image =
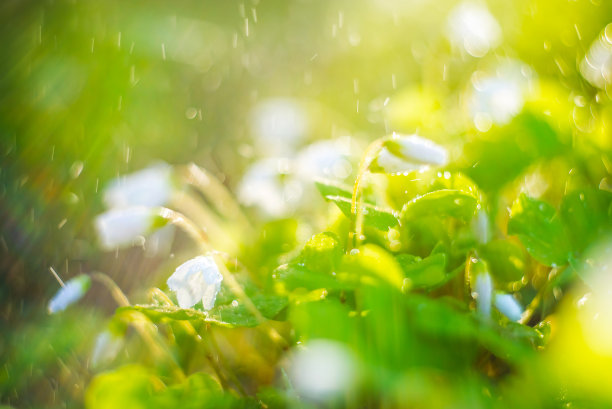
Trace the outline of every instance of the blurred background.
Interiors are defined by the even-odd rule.
[[[291,240],[302,241],[323,223],[309,213],[324,201],[310,197],[311,179],[317,175],[349,181],[355,174],[360,153],[368,143],[391,132],[418,133],[448,147],[455,158],[460,157],[463,142],[507,124],[527,106],[545,116],[570,135],[585,135],[591,145],[610,149],[612,78],[612,17],[612,2],[603,0],[429,1],[371,0],[131,1],[57,0],[31,1],[4,0],[0,6],[2,55],[0,73],[0,402],[18,407],[81,405],[84,388],[91,376],[81,356],[92,347],[91,331],[115,308],[107,294],[94,288],[80,308],[62,317],[47,316],[46,303],[59,287],[49,268],[65,279],[97,269],[110,275],[127,294],[139,301],[139,291],[157,280],[151,272],[165,267],[169,252],[151,255],[139,250],[100,252],[92,220],[104,209],[103,190],[113,178],[162,162],[173,165],[193,162],[206,169],[239,197],[257,223],[285,218],[302,217]],[[180,242],[169,251],[180,252]]]

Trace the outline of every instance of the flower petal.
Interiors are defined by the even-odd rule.
[[[174,273],[167,281],[169,288],[176,293],[178,302],[181,308],[191,308],[201,300],[205,310],[211,309],[214,305],[217,294],[220,290],[221,283],[223,278],[212,256],[198,256],[184,263],[177,268]]]
[[[69,306],[79,300],[87,291],[91,285],[91,280],[89,276],[85,275],[80,275],[70,280],[53,296],[48,305],[48,311],[52,314],[64,310]]]

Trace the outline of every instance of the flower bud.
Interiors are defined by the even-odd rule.
[[[424,170],[432,166],[445,166],[448,162],[448,154],[446,149],[429,140],[416,135],[400,135],[394,134],[392,137],[385,140],[377,156],[370,165],[371,172],[392,173],[399,173],[417,170]]]
[[[198,256],[180,265],[173,274],[167,281],[169,288],[176,293],[180,308],[191,308],[201,300],[205,311],[214,307],[215,300],[217,295],[220,290],[223,278],[212,256]]]
[[[516,321],[520,320],[523,311],[521,306],[518,302],[512,295],[508,294],[499,293],[495,295],[495,307],[504,315],[512,321]]]
[[[123,344],[123,338],[120,336],[107,329],[97,335],[94,347],[92,351],[91,360],[93,367],[98,367],[107,363],[110,363],[118,354]]]
[[[65,310],[69,306],[79,300],[87,291],[91,285],[91,280],[89,276],[85,275],[80,275],[65,283],[65,285],[53,296],[48,305],[48,312],[51,314]]]
[[[121,208],[133,206],[142,206],[155,207],[165,205],[169,200],[174,189],[172,178],[172,168],[168,165],[164,163],[159,163],[145,169],[114,179],[104,191],[104,201],[108,208]]]
[[[166,224],[167,221],[160,216],[153,210],[145,207],[136,206],[118,209],[112,209],[97,216],[95,220],[95,226],[101,246],[108,251],[119,247],[127,247],[143,240],[145,235]]]

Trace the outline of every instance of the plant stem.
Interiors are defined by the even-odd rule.
[[[130,318],[127,323],[133,326],[154,354],[160,355],[166,355],[173,366],[173,370],[179,379],[184,379],[185,375],[171,353],[166,347],[164,342],[157,336],[152,334],[142,323],[149,320],[142,314],[136,311],[127,312],[127,317],[136,317],[139,319]],[[115,282],[106,274],[99,272],[89,273],[92,280],[99,282],[106,287],[117,304],[121,307],[128,307],[131,305],[127,297]]]
[[[130,306],[130,302],[126,296],[116,283],[107,275],[103,273],[97,272],[88,274],[92,279],[104,285],[108,290],[113,298],[120,307]]]
[[[215,207],[215,208],[229,220],[235,221],[241,225],[247,228],[249,232],[252,232],[252,226],[249,220],[242,211],[240,205],[235,201],[233,196],[221,181],[205,170],[194,163],[191,163],[184,168],[185,178],[186,182],[198,189]]]
[[[215,351],[219,359],[223,361],[223,355],[213,335],[209,325],[206,325],[207,331],[209,336],[206,338],[210,343]],[[245,396],[249,395],[248,394],[235,374],[231,370],[227,370],[232,381],[235,385],[240,393]],[[224,362],[224,368],[229,366]]]
[[[363,221],[363,184],[365,176],[368,174],[368,169],[372,161],[382,145],[384,138],[373,141],[366,149],[359,164],[358,173],[353,188],[351,203],[351,215],[352,227],[349,233],[349,237],[347,249],[348,252],[354,248],[358,247],[362,239]]]

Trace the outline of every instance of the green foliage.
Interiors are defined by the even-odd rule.
[[[590,188],[574,191],[564,196],[560,208],[561,218],[565,225],[574,250],[580,254],[591,244],[604,235],[609,232],[612,221],[612,193],[596,189]]]
[[[194,373],[181,383],[166,387],[162,381],[150,373],[146,368],[135,365],[128,365],[111,372],[100,375],[93,381],[88,390],[85,401],[88,408],[99,409],[122,408],[175,408],[179,406],[187,408],[231,408],[242,409],[259,407],[254,400],[241,400],[231,395],[223,393],[220,385],[209,375],[202,373]]]
[[[406,277],[412,284],[416,288],[427,288],[434,287],[444,281],[446,277],[446,254],[442,253],[433,254],[423,260],[419,257],[407,254],[401,254],[396,257],[402,268]]]
[[[480,253],[490,266],[492,275],[500,282],[504,283],[520,281],[525,273],[526,269],[526,261],[524,251],[522,247],[510,240],[493,240],[482,247]]]
[[[531,198],[522,193],[512,206],[510,220],[508,224],[508,234],[517,235],[529,253],[537,260],[546,265],[566,265],[570,250],[568,237],[557,211],[548,203]]]
[[[300,263],[305,267],[313,271],[329,274],[337,269],[343,255],[344,251],[337,236],[333,233],[325,232],[313,236],[305,245],[299,257]]]
[[[226,327],[253,327],[260,323],[250,310],[243,304],[236,301],[236,303],[225,305],[220,305],[207,312],[194,309],[183,309],[173,306],[141,305],[122,307],[117,310],[117,314],[132,311],[137,311],[142,313],[152,321],[157,323],[165,320],[186,320],[200,322],[204,322]],[[249,297],[257,309],[265,318],[274,319],[287,305],[287,298],[278,296],[270,295],[257,294]]]
[[[503,408],[612,407],[610,280],[612,221],[612,113],[610,67],[612,2],[535,0],[468,2],[440,1],[433,10],[423,2],[187,1],[178,3],[81,0],[77,2],[9,2],[1,8],[3,45],[0,105],[0,266],[0,407],[103,408]],[[175,164],[166,202],[155,204],[154,236],[134,237],[135,248],[98,252],[92,220],[109,204],[108,181],[158,161]],[[193,269],[183,281],[185,292],[207,289],[215,304],[207,312],[201,302],[181,309],[177,299],[203,299],[167,292],[167,281],[181,260],[198,256],[215,259],[207,271]],[[49,269],[66,281],[102,270],[79,303],[49,316],[46,305],[59,288]],[[435,143],[440,151],[419,143],[400,145],[398,135],[416,134]],[[124,199],[154,195],[158,182],[149,180],[141,193],[127,192]],[[208,170],[198,176],[180,164],[192,162]],[[130,233],[132,220],[126,220],[117,233]],[[404,171],[385,175],[385,165]],[[390,152],[385,162],[379,154],[382,146]]]
[[[495,192],[502,188],[505,184],[513,180],[523,172],[528,166],[537,161],[549,158],[562,152],[564,146],[559,135],[546,120],[531,113],[523,113],[516,118],[507,126],[493,130],[490,134],[465,145],[462,160],[466,162],[466,166],[462,170],[480,186],[480,188],[488,192]]]
[[[398,223],[398,217],[390,210],[386,210],[364,202],[362,209],[364,219],[364,223],[366,226],[370,226],[379,230],[385,231],[392,227],[396,226]],[[347,218],[351,218],[351,200],[341,196],[326,196],[326,200],[330,201],[336,204],[338,207]]]
[[[474,196],[468,193],[457,190],[447,189],[441,189],[416,198],[404,204],[400,216],[402,220],[409,221],[431,216],[442,217],[453,217],[465,222],[469,221],[474,215],[478,201]]]

